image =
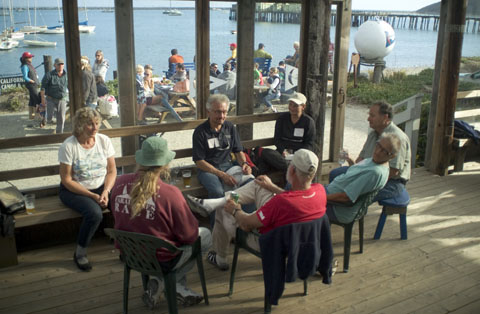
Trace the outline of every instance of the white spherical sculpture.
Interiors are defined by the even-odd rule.
[[[382,59],[392,51],[395,45],[395,33],[392,27],[387,22],[380,20],[369,20],[360,26],[354,38],[354,43],[357,50],[363,58],[371,60]]]

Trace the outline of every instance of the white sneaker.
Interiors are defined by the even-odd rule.
[[[203,300],[203,296],[188,288],[179,284],[176,285],[177,295],[177,302],[185,307],[191,306],[195,305],[199,303]]]
[[[273,113],[277,113],[278,111],[275,106],[272,106],[271,109]]]
[[[199,198],[197,198],[191,195],[187,195],[186,199],[189,206],[192,211],[193,212],[198,214],[204,217],[209,217],[209,214],[215,209],[209,208],[211,207],[206,204],[204,204],[204,200]]]

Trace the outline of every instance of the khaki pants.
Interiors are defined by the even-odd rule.
[[[225,225],[228,224],[228,219],[232,216],[224,210],[220,208],[216,210],[215,220],[215,224],[212,232],[213,242],[212,248],[220,257],[224,258],[228,255],[229,245],[232,239],[235,235],[235,229],[229,228]],[[256,209],[260,208],[274,196],[273,193],[263,188],[254,181],[252,181],[235,190],[239,196],[239,204],[250,204],[255,203]],[[250,235],[247,243],[251,243],[253,248],[258,248],[258,239],[250,239]]]

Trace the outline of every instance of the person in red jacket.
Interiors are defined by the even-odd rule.
[[[184,244],[193,244],[200,235],[202,253],[206,253],[210,247],[212,242],[210,230],[198,226],[198,222],[190,210],[180,190],[175,186],[167,184],[164,180],[168,181],[169,175],[168,163],[174,158],[175,153],[169,150],[167,141],[160,137],[153,136],[144,141],[141,149],[136,152],[135,159],[140,169],[135,173],[122,175],[118,178],[112,191],[110,208],[115,220],[115,229],[152,235],[169,242],[178,247]],[[177,300],[185,306],[195,305],[202,301],[203,297],[186,286],[186,273],[194,266],[194,260],[177,269]],[[147,289],[142,298],[145,304],[152,310],[155,306],[163,290],[164,284],[162,278],[151,277],[147,285]],[[156,255],[162,266],[168,269],[180,265],[191,256],[191,252],[185,251],[178,256],[166,250],[159,250]]]

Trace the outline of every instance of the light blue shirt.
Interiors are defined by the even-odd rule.
[[[387,182],[389,174],[389,166],[375,163],[371,158],[368,158],[350,167],[345,174],[337,176],[326,188],[327,195],[337,193],[341,193],[345,192],[351,201],[354,202],[362,195],[382,188]],[[352,206],[343,206],[335,205],[333,208],[336,216],[339,221],[343,223],[350,223],[355,217],[361,204],[357,203]]]

